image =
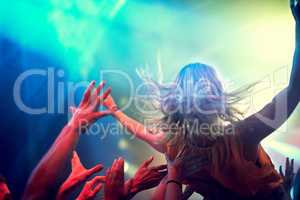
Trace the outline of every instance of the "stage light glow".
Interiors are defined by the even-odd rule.
[[[282,142],[281,142],[274,140],[270,140],[272,141],[265,142],[264,145],[267,148],[272,148],[272,150],[276,151],[283,155],[283,156],[288,157],[295,159],[295,161],[300,162],[300,151],[299,147]]]
[[[194,1],[190,4],[186,3],[183,7],[169,4],[159,1],[151,2],[144,0],[129,1],[125,0],[96,1],[90,0],[52,0],[40,2],[31,0],[10,0],[1,2],[0,11],[0,33],[9,38],[24,48],[42,55],[58,63],[55,67],[69,70],[70,79],[83,80],[97,79],[99,70],[112,69],[117,69],[127,73],[134,81],[136,80],[135,69],[139,67],[145,68],[145,62],[153,78],[165,82],[173,81],[181,67],[191,62],[204,62],[216,67],[224,78],[233,84],[231,88],[236,88],[252,82],[266,78],[266,85],[257,86],[259,91],[253,95],[253,103],[248,115],[257,111],[270,101],[278,91],[287,85],[294,47],[294,26],[287,2],[283,1],[274,1],[270,7],[270,1],[238,1],[234,2],[220,1]],[[138,165],[145,159],[144,155],[150,152],[155,155],[155,160],[159,163],[165,163],[165,157],[155,152],[146,143],[141,149],[141,144],[135,139],[129,142],[120,133],[117,139],[111,142],[126,154],[129,150],[132,157],[137,159],[125,160],[126,175],[133,176]],[[290,120],[277,131],[263,141],[263,146],[270,150],[278,152],[281,156],[294,158],[300,163],[300,152],[299,147],[283,142],[288,136],[280,134],[291,127],[299,124],[299,108],[292,116]],[[129,100],[124,94],[130,92],[124,80],[107,78],[113,89],[113,95],[119,106],[125,105]],[[34,152],[36,147],[33,143],[29,152]],[[128,116],[136,115],[128,109]],[[112,146],[109,145],[109,152],[113,152]],[[214,13],[210,12],[213,7]],[[28,68],[33,66],[24,66]]]
[[[120,139],[118,143],[118,147],[123,150],[127,149],[128,147],[128,142],[124,139]]]
[[[110,19],[111,18],[115,17],[122,7],[125,5],[126,1],[127,0],[117,0],[117,2],[110,13],[109,17],[110,15]]]
[[[131,163],[126,160],[125,159],[124,166],[124,172],[125,172],[127,176],[132,177],[133,177],[137,169],[137,167]]]

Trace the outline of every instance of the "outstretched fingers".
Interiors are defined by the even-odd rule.
[[[110,86],[107,90],[106,88],[106,90],[102,95],[97,98],[99,98],[99,102],[102,104],[111,93],[112,89]]]
[[[282,166],[279,166],[279,172],[282,177],[284,177],[283,171],[282,170]]]
[[[92,190],[92,195],[95,196],[96,196],[97,193],[102,189],[103,185],[100,183],[98,183],[94,188],[93,192]]]
[[[292,174],[294,174],[294,159],[292,159],[291,162],[291,168],[290,169]]]
[[[91,91],[92,91],[94,87],[96,82],[94,81],[92,81],[89,85],[87,89],[85,91],[83,96],[83,100],[82,98],[80,105],[78,106],[81,107],[88,103],[89,101],[89,99],[91,95]]]
[[[105,177],[103,176],[97,176],[93,178],[90,182],[91,186],[92,184],[93,190],[93,195],[96,195],[101,189],[103,185],[101,184],[105,182]]]
[[[91,105],[92,109],[97,109],[99,105],[99,100],[98,96],[105,85],[105,81],[102,81],[95,90],[90,99],[91,99]]]
[[[93,95],[92,100],[91,99],[92,103],[91,106],[92,110],[98,110],[99,105],[102,104],[103,101],[109,96],[111,92],[111,88],[110,87],[106,90],[105,91],[101,96],[99,96],[100,92],[104,86],[105,84],[105,82],[101,82]]]
[[[288,157],[287,156],[286,161],[285,165],[286,163],[285,170],[285,175],[287,175],[289,173],[290,161]]]
[[[115,184],[118,186],[120,186],[124,184],[124,160],[122,158],[118,158],[114,163],[112,167],[112,171],[114,180],[115,180]]]
[[[103,165],[99,164],[95,166],[90,169],[87,170],[86,174],[86,178],[88,178],[94,174],[99,172],[103,169]]]
[[[92,179],[95,179],[95,181],[103,183],[105,183],[106,179],[106,176],[97,176]]]
[[[151,155],[148,159],[143,162],[141,166],[143,167],[147,167],[151,164],[154,159],[153,155],[152,157]]]
[[[99,95],[101,91],[104,87],[106,83],[105,81],[102,81],[98,86],[96,89],[95,93],[97,97]]]

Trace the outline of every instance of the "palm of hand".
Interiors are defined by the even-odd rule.
[[[77,128],[83,128],[89,125],[95,121],[99,118],[112,113],[109,111],[101,111],[103,112],[98,111],[99,106],[101,101],[104,101],[107,97],[110,94],[111,90],[110,88],[106,90],[102,96],[98,96],[105,84],[104,82],[100,83],[98,87],[97,87],[93,93],[92,89],[93,90],[95,85],[95,81],[92,81],[86,90],[80,104],[78,108],[73,107],[69,107],[73,115],[70,124],[76,127]]]
[[[68,178],[67,179],[61,186],[59,189],[58,196],[63,197],[61,196],[66,196],[75,189],[78,185],[82,183],[86,180],[91,176],[96,173],[100,171],[104,167],[101,165],[97,165],[94,167],[90,169],[86,169],[81,163],[79,158],[76,152],[74,150],[71,163],[72,167],[72,171]]]
[[[76,152],[75,151],[72,159],[72,171],[69,177],[71,179],[77,180],[81,180],[81,181],[85,180],[85,179],[87,175],[87,171],[88,171],[82,164]]]

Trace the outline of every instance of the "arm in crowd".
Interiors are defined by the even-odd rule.
[[[125,184],[126,197],[126,199],[130,199],[132,198],[138,193],[142,191],[150,189],[156,187],[165,176],[166,176],[167,172],[167,166],[165,165],[153,166],[149,166],[152,162],[154,158],[150,156],[150,158],[144,161],[140,166],[136,172],[133,178],[129,179]]]
[[[160,132],[156,133],[154,133],[142,124],[139,122],[133,119],[128,116],[118,108],[112,96],[110,96],[104,101],[104,105],[112,112],[114,117],[131,133],[138,138],[147,143],[155,149],[160,152],[163,153],[165,152],[165,146],[161,142],[164,138],[164,133]]]
[[[72,108],[73,115],[71,119],[68,124],[64,127],[57,138],[48,151],[41,160],[37,166],[32,173],[27,184],[24,194],[23,199],[46,199],[46,197],[53,195],[57,182],[59,178],[68,165],[71,159],[73,151],[75,148],[81,134],[81,125],[87,126],[89,125],[98,119],[111,113],[108,111],[99,112],[98,109],[100,102],[100,100],[104,100],[109,94],[111,90],[107,90],[101,97],[98,96],[101,90],[104,86],[104,81],[93,91],[95,84],[94,80],[88,87],[84,94],[83,98],[78,108]]]
[[[99,164],[94,167],[90,169],[86,169],[82,164],[79,157],[76,152],[74,150],[73,155],[71,162],[72,170],[70,174],[63,184],[60,186],[56,199],[59,200],[67,200],[70,195],[73,192],[84,182],[93,175],[98,172],[103,168],[102,165]],[[96,176],[93,180],[86,183],[85,190],[81,196],[89,196],[87,195],[82,195],[85,194],[89,194],[89,187],[89,186],[94,185],[96,185],[94,190],[93,191],[97,191],[96,186],[101,188],[100,186],[101,184],[97,182],[104,182],[106,177]],[[94,192],[90,192],[92,194],[94,194]]]

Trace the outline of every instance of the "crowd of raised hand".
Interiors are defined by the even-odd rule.
[[[132,199],[138,192],[154,188],[155,190],[149,199],[158,200],[168,200],[187,199],[195,192],[201,194],[205,200],[267,200],[271,199],[300,200],[300,169],[294,174],[294,160],[286,159],[285,172],[281,166],[275,176],[265,176],[265,170],[261,168],[260,163],[255,163],[255,169],[259,168],[263,175],[260,180],[275,185],[269,179],[276,178],[280,186],[266,194],[265,185],[260,184],[262,194],[254,194],[251,198],[243,197],[225,187],[229,179],[223,179],[223,184],[214,180],[208,182],[197,179],[196,183],[186,186],[183,192],[183,187],[186,176],[195,173],[204,161],[200,156],[188,158],[184,160],[172,159],[166,154],[166,165],[150,166],[154,158],[150,157],[142,163],[132,178],[125,180],[124,175],[124,158],[116,158],[111,166],[107,168],[104,177],[97,174],[105,167],[99,164],[89,169],[83,166],[76,151],[76,145],[89,126],[101,118],[111,114],[126,128],[138,138],[146,142],[160,153],[166,153],[166,145],[161,142],[166,135],[162,131],[156,134],[151,134],[151,130],[145,130],[144,126],[121,112],[110,95],[111,89],[102,92],[105,85],[103,81],[96,87],[96,82],[92,81],[86,90],[78,107],[71,107],[72,117],[62,130],[50,148],[32,172],[21,199],[28,200],[38,200],[55,199],[59,200],[72,199],[82,184],[82,189],[75,199],[80,200],[101,199],[114,200]],[[276,126],[271,128],[262,122],[254,115],[247,118],[239,128],[243,129],[245,133],[241,135],[241,141],[249,139],[255,148],[248,148],[250,156],[256,154],[261,140],[269,135],[283,124],[296,108],[299,102],[300,96],[299,88],[300,62],[300,5],[298,0],[290,0],[292,12],[296,23],[296,41],[292,72],[289,85],[276,96],[273,101],[262,109],[258,114],[272,118],[276,114],[274,107],[276,102],[287,106],[287,115],[280,117],[276,122]],[[0,200],[9,200],[13,197],[4,177],[0,176]],[[246,182],[243,186],[247,187],[249,177],[242,179],[238,176],[232,177],[222,167],[217,169],[224,175],[236,180],[238,188],[242,182]],[[98,111],[101,105],[105,106],[108,110]],[[234,165],[229,167],[230,170],[238,170]],[[67,170],[71,169],[67,178],[64,177]],[[270,173],[275,174],[273,164]],[[250,161],[257,161],[248,155]],[[257,186],[256,182],[250,186]],[[100,192],[104,194],[100,197]]]
[[[95,87],[95,81],[92,81],[86,90],[78,108],[72,108],[73,115],[70,121],[63,129],[48,151],[43,157],[32,173],[26,187],[23,195],[23,199],[54,199],[61,200],[70,199],[73,193],[83,184],[85,184],[76,199],[81,200],[99,199],[112,200],[131,199],[138,193],[142,191],[157,187],[157,188],[150,199],[158,200],[163,199],[175,200],[178,199],[188,199],[192,193],[201,191],[203,184],[199,182],[199,189],[196,185],[187,187],[183,193],[182,188],[182,162],[179,160],[172,161],[166,159],[166,165],[150,166],[154,158],[150,157],[142,163],[132,178],[128,180],[124,180],[124,158],[119,158],[115,159],[111,167],[106,170],[105,176],[96,175],[105,167],[100,164],[88,169],[83,166],[76,151],[76,145],[82,133],[82,126],[89,126],[98,119],[109,114],[113,111],[98,111],[98,107],[109,97],[111,89],[107,89],[100,97],[99,95],[104,86],[104,82],[100,83],[98,87]],[[280,171],[284,181],[283,185],[286,193],[290,193],[293,186],[293,198],[299,200],[299,184],[300,174],[298,169],[297,181],[294,181],[294,161],[287,159],[284,173],[281,166]],[[219,199],[241,199],[234,194],[217,184],[212,184],[208,186],[210,188],[208,194],[202,194],[205,198],[210,200]],[[12,198],[4,179],[0,178],[0,200]],[[71,165],[71,171],[68,177],[61,184],[60,180],[64,171]],[[105,194],[101,197],[99,196],[101,190]]]
[[[78,107],[72,107],[71,110],[73,116],[68,123],[62,130],[48,151],[43,157],[32,173],[26,187],[23,197],[23,199],[69,199],[72,193],[77,190],[80,185],[85,184],[77,199],[81,200],[86,199],[94,199],[102,189],[104,193],[104,199],[130,199],[141,191],[149,189],[158,185],[161,180],[167,173],[167,165],[154,166],[150,166],[154,158],[152,157],[142,163],[135,174],[134,177],[126,181],[124,179],[124,158],[115,159],[111,167],[106,170],[105,176],[97,176],[97,173],[101,171],[104,167],[100,164],[88,169],[83,166],[78,155],[75,150],[78,141],[88,126],[89,126],[97,120],[105,116],[109,115],[112,111],[98,111],[99,107],[108,97],[111,90],[107,89],[101,96],[100,93],[106,83],[102,82],[95,88],[95,81],[92,81],[86,90]],[[71,170],[70,174],[63,183],[57,184],[61,176],[71,163]]]

